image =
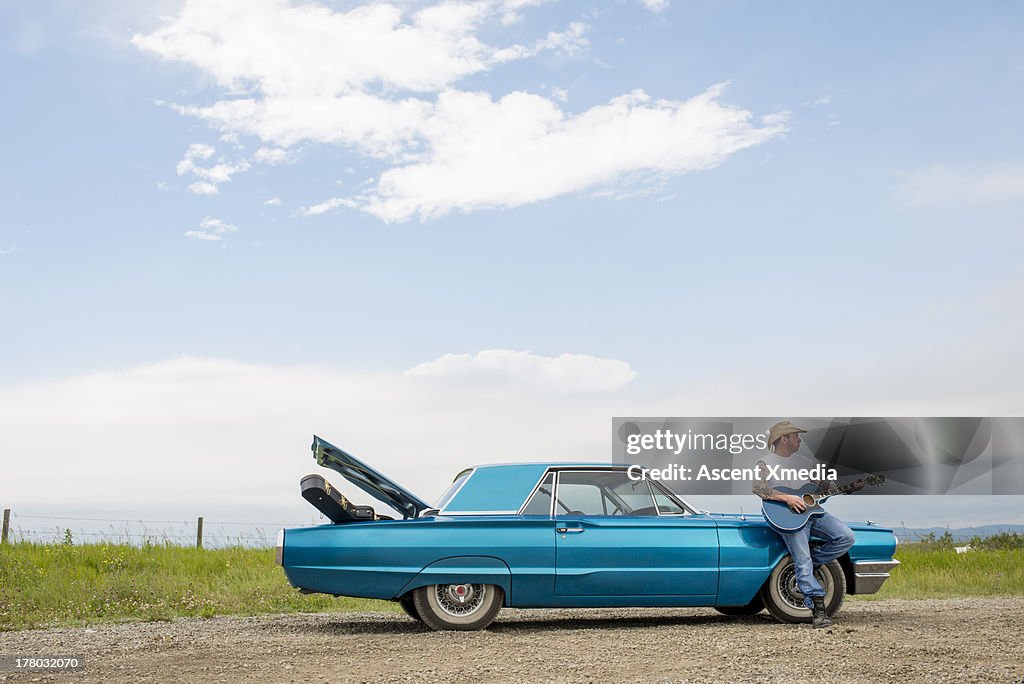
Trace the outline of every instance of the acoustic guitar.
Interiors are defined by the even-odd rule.
[[[766,520],[772,528],[781,533],[793,533],[803,528],[812,518],[823,515],[826,511],[820,504],[833,496],[848,493],[858,488],[858,485],[880,486],[886,481],[883,475],[872,475],[862,479],[822,492],[818,491],[817,485],[810,483],[798,489],[786,487],[774,487],[775,491],[786,494],[793,494],[802,498],[807,507],[803,512],[794,512],[785,502],[770,500],[762,500],[762,511]]]

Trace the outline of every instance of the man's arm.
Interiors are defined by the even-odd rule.
[[[767,480],[767,475],[768,469],[764,461],[758,461],[755,467],[755,472],[756,478],[752,488],[752,492],[763,500],[773,500],[782,502],[786,504],[795,512],[803,512],[807,506],[801,497],[776,491]]]

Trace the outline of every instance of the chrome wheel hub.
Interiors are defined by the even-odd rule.
[[[798,610],[809,610],[804,604],[803,599],[803,595],[797,584],[795,566],[791,564],[779,575],[779,594],[783,601],[789,606]],[[814,576],[822,587],[828,592],[823,568],[819,566],[814,572]]]
[[[485,585],[479,584],[449,584],[449,585],[435,585],[435,595],[439,608],[447,614],[458,617],[464,617],[470,615],[479,610],[485,599]]]

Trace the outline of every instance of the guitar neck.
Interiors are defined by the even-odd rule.
[[[853,490],[857,484],[856,482],[853,482],[837,487],[835,489],[829,490],[823,493],[824,495],[831,496],[841,494],[845,494]]]

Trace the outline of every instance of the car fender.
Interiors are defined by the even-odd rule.
[[[417,588],[437,584],[477,583],[497,585],[503,589],[507,605],[511,595],[511,571],[505,562],[495,557],[483,556],[455,556],[433,562],[422,569],[399,591],[395,598],[401,597]]]

